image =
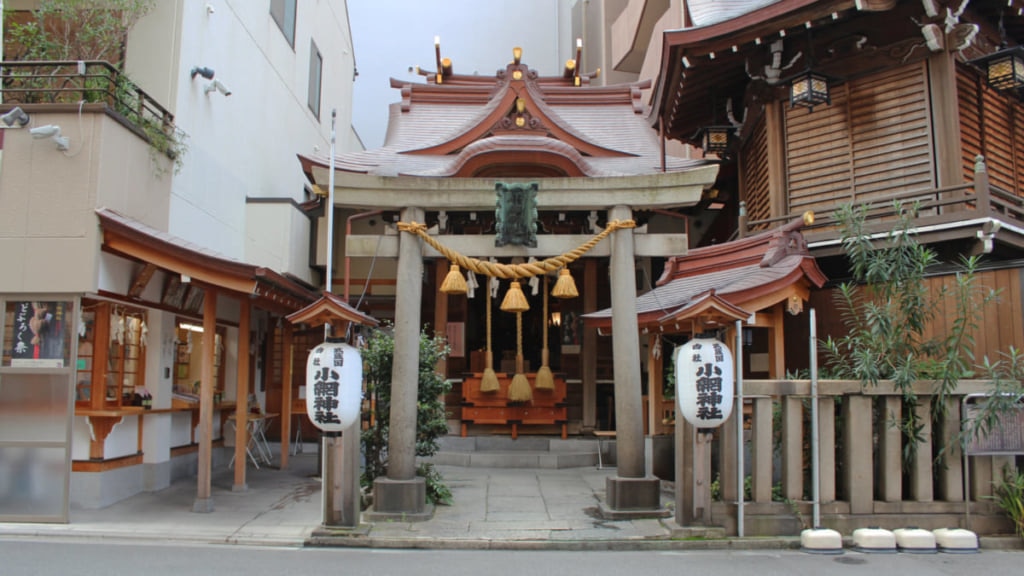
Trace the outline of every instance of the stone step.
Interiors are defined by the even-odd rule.
[[[469,467],[554,469],[597,466],[600,462],[607,466],[614,462],[614,440],[599,442],[593,438],[576,438],[566,439],[536,436],[521,436],[516,439],[506,436],[482,436],[470,437],[446,436],[439,439],[440,451],[432,457],[423,460],[439,465]],[[598,458],[598,446],[602,448],[602,459]]]

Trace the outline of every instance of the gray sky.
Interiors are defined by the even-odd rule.
[[[442,56],[452,59],[454,72],[491,75],[511,61],[513,47],[520,46],[524,49],[523,62],[544,75],[558,74],[565,60],[573,56],[568,8],[575,0],[347,0],[358,72],[354,90],[353,124],[368,150],[382,145],[387,123],[388,105],[400,100],[399,91],[389,87],[389,77],[423,83],[424,78],[410,73],[408,67],[417,65],[429,70],[435,70],[434,36],[440,36]],[[559,49],[559,29],[564,29],[564,50]]]

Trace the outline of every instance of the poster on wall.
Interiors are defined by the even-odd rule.
[[[10,301],[7,303],[4,342],[4,365],[12,367],[43,368],[63,368],[69,365],[70,359],[71,322],[73,303],[69,301]]]

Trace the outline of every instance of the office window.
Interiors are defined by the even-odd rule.
[[[294,48],[295,32],[295,21],[297,0],[271,0],[270,5],[270,12],[272,17],[279,27],[284,35],[290,46]]]
[[[322,56],[315,43],[311,39],[309,73],[308,96],[308,105],[310,109],[319,120],[320,117],[321,84],[322,68]]]

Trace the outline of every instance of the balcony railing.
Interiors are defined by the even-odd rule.
[[[932,189],[916,189],[888,195],[872,197],[869,201],[856,203],[867,207],[865,228],[868,233],[882,234],[890,230],[897,216],[893,205],[897,201],[907,206],[915,202],[920,210],[914,226],[920,230],[927,227],[933,230],[953,227],[968,220],[997,219],[1003,222],[1024,226],[1024,198],[991,185],[983,157],[978,156],[975,167],[975,178],[973,182]],[[838,241],[841,225],[833,213],[817,213],[812,224],[806,225],[801,230],[810,245]],[[774,218],[748,221],[741,209],[736,236],[741,238],[785,224],[800,216],[799,214],[788,214]]]
[[[173,114],[106,61],[0,61],[0,78],[4,104],[59,104],[100,103],[106,104],[110,112],[124,124],[172,158],[176,148],[165,143],[176,136]]]

